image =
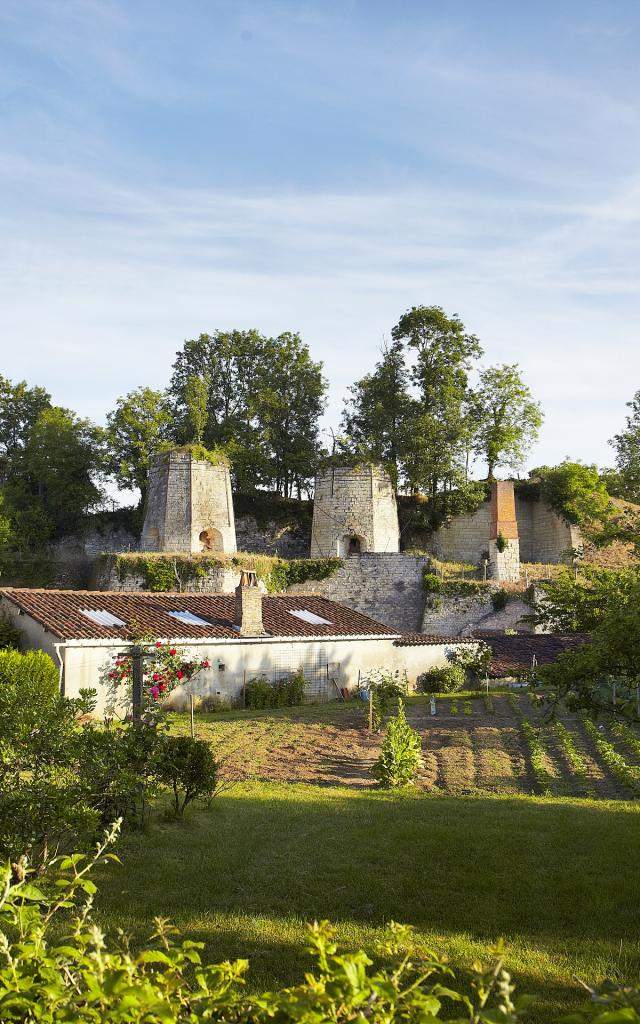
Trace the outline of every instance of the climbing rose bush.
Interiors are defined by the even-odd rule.
[[[210,667],[209,660],[190,660],[180,648],[168,642],[157,641],[150,644],[142,644],[145,656],[143,660],[143,716],[151,720],[159,715],[168,696],[179,686],[188,684],[199,672]],[[106,706],[108,717],[131,718],[133,707],[133,659],[129,654],[111,657],[102,669],[100,681],[108,692]]]

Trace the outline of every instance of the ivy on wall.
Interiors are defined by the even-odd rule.
[[[296,559],[288,560],[275,556],[243,553],[227,556],[192,555],[176,553],[125,553],[103,556],[108,569],[113,569],[121,583],[133,577],[141,578],[146,589],[156,592],[190,589],[205,580],[209,572],[217,570],[237,570],[248,567],[256,571],[258,578],[263,581],[269,593],[280,592],[295,584],[321,580],[334,576],[343,563],[339,558]]]

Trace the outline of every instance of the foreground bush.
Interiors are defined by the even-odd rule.
[[[433,668],[417,676],[417,687],[420,692],[435,693],[443,693],[456,692],[462,690],[465,684],[465,667],[460,664],[452,664],[444,667]]]
[[[57,670],[49,657],[41,652],[21,653],[10,651],[0,653],[0,856],[16,861],[26,853],[34,864],[46,862],[50,850],[86,849],[95,841],[96,831],[118,818],[133,827],[142,827],[148,820],[151,802],[164,788],[172,792],[175,814],[181,814],[195,799],[209,799],[216,790],[217,766],[208,744],[185,737],[169,737],[155,724],[112,725],[108,728],[82,717],[93,707],[90,694],[71,700],[59,694]]]
[[[376,966],[365,952],[338,953],[332,929],[326,921],[309,928],[309,946],[317,967],[297,986],[253,996],[244,991],[243,978],[249,966],[246,960],[203,966],[201,957],[202,943],[183,940],[167,921],[159,918],[149,944],[135,954],[127,941],[110,944],[91,920],[91,903],[96,887],[89,877],[93,866],[109,857],[106,851],[115,829],[92,857],[74,856],[49,863],[46,878],[34,886],[23,864],[19,881],[13,881],[10,865],[0,869],[0,1019],[4,1024],[108,1022],[114,1024],[183,1024],[200,1021],[231,1022],[333,1022],[366,1021],[384,1024],[433,1021],[441,1015],[443,998],[458,1007],[461,1019],[477,1024],[514,1024],[518,1019],[510,977],[504,969],[501,952],[487,971],[476,965],[472,973],[470,996],[466,979],[458,981],[449,967],[435,953],[418,954],[408,928],[392,925],[380,953],[384,966]],[[56,895],[49,895],[48,882],[58,882]]]

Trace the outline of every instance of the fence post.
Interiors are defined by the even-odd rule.
[[[190,701],[190,722],[191,738],[195,739],[194,711],[194,700],[193,693],[189,693]]]
[[[132,680],[133,684],[132,688],[133,718],[134,723],[139,724],[141,720],[143,675],[142,663],[143,653],[142,648],[138,645],[134,645],[131,650],[132,664]]]

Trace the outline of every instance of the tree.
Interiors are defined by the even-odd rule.
[[[630,501],[640,503],[640,390],[637,390],[631,402],[627,402],[627,407],[631,409],[631,414],[626,417],[626,428],[612,438],[610,442],[616,453],[616,464],[620,477],[621,488],[620,496]]]
[[[603,523],[607,521],[611,511],[610,497],[595,465],[589,465],[565,460],[556,467],[541,466],[531,471],[530,477],[540,481],[540,495],[553,509],[572,523],[589,528],[596,522]]]
[[[188,378],[185,390],[185,403],[187,411],[187,417],[192,435],[190,439],[198,445],[202,444],[204,432],[206,428],[208,419],[208,413],[207,409],[208,401],[209,382],[207,377],[200,377],[192,373]]]
[[[274,339],[268,339],[265,348],[265,356],[260,370],[255,401],[256,420],[263,438],[263,450],[267,458],[266,472],[276,491],[286,497],[292,496],[294,489],[299,499],[303,489],[308,489],[317,466],[320,448],[319,433],[319,420],[326,403],[327,382],[322,373],[322,364],[311,359],[309,350],[297,334],[286,332]]]
[[[276,338],[268,338],[252,330],[203,334],[196,340],[186,341],[175,362],[168,393],[175,422],[174,437],[179,443],[193,440],[194,378],[200,382],[198,396],[198,428],[207,447],[222,447],[229,455],[236,489],[249,491],[260,485],[274,486],[281,494],[288,495],[305,487],[313,473],[318,456],[318,421],[323,410],[326,386],[321,363],[313,362],[307,347],[296,334],[285,333]],[[206,382],[206,423],[204,396]]]
[[[61,407],[53,406],[41,411],[15,461],[11,477],[5,488],[5,495],[14,520],[20,527],[16,530],[32,548],[53,537],[63,536],[78,530],[85,514],[101,505],[103,496],[99,482],[104,469],[104,452],[103,433],[88,421]]]
[[[137,488],[140,492],[139,508],[145,507],[150,458],[170,436],[172,418],[163,394],[146,387],[140,387],[117,400],[116,407],[107,417],[107,439],[110,471],[120,486],[126,489]]]
[[[193,424],[190,414],[189,400],[193,386],[191,379],[195,377],[207,382],[206,426],[203,431],[203,443],[210,448],[223,447],[230,455],[235,486],[239,490],[252,490],[257,484],[265,482],[265,458],[255,416],[258,382],[265,353],[266,339],[255,330],[203,333],[198,339],[185,342],[175,361],[168,391],[174,422],[174,439],[179,443],[191,442],[193,435]]]
[[[474,451],[486,461],[488,479],[493,479],[495,469],[499,466],[508,466],[515,471],[521,467],[531,446],[536,439],[543,420],[543,415],[539,404],[534,401],[529,388],[524,383],[517,363],[485,368],[480,374],[479,385],[474,391],[471,405],[474,424]]]
[[[4,481],[10,477],[14,461],[23,449],[40,414],[43,410],[50,407],[50,395],[42,387],[29,387],[25,381],[14,384],[5,377],[0,376],[0,481]]]
[[[413,406],[408,427],[411,438],[410,455],[404,467],[411,489],[425,488],[435,502],[438,491],[444,486],[453,487],[465,481],[465,457],[471,442],[471,422],[468,406],[469,397],[468,375],[473,361],[483,354],[477,336],[467,333],[458,316],[448,317],[441,308],[419,306],[407,311],[392,330],[392,340],[405,343],[416,352],[416,361],[410,375],[419,395]]]
[[[366,375],[349,388],[351,398],[346,399],[341,426],[347,437],[346,446],[361,458],[383,464],[397,489],[402,476],[406,459],[407,425],[412,403],[409,391],[409,372],[405,362],[404,346],[400,340],[390,344],[384,343],[381,350],[381,357],[372,373]]]

